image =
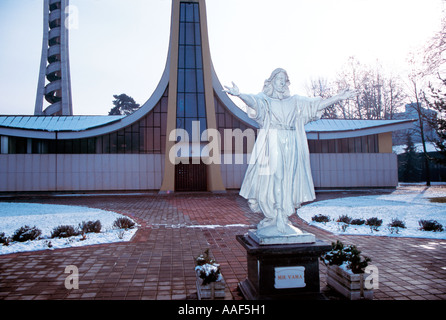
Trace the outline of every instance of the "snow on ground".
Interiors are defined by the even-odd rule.
[[[430,198],[446,197],[446,188],[413,186],[413,187],[398,189],[391,193],[383,195],[375,195],[341,198],[311,203],[299,209],[298,212],[299,217],[306,221],[311,225],[316,226],[336,234],[355,235],[362,235],[427,238],[436,239],[446,239],[446,204],[431,202]],[[342,215],[346,215],[354,219],[361,218],[366,220],[372,217],[376,217],[383,220],[381,227],[376,231],[372,231],[369,226],[364,225],[360,226],[348,225],[345,231],[342,228],[343,223],[335,222]],[[419,230],[419,220],[435,220],[442,225],[445,231],[441,232],[424,231]],[[400,228],[398,233],[392,232],[387,225],[395,218],[405,222],[406,228],[404,229]],[[312,217],[319,214],[328,216],[331,221],[326,223],[321,223],[312,221]]]
[[[136,232],[137,228],[126,230],[117,229],[113,228],[113,224],[116,219],[124,216],[117,213],[103,210],[77,206],[57,205],[26,203],[0,203],[0,233],[5,233],[5,235],[11,237],[17,229],[26,225],[32,227],[36,226],[42,231],[41,240],[28,241],[23,243],[13,242],[8,246],[0,245],[0,254],[8,254],[18,252],[43,250],[83,246],[88,245],[127,241],[131,239]],[[61,225],[69,225],[76,227],[83,222],[101,220],[102,229],[100,233],[87,233],[87,240],[80,240],[83,236],[78,236],[62,239],[49,239],[54,228]]]

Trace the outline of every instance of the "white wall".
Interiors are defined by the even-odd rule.
[[[316,188],[334,188],[377,187],[396,187],[398,183],[398,177],[397,156],[392,153],[374,153],[370,154],[362,153],[348,154],[310,154],[311,166],[314,184]],[[247,166],[246,155],[243,164],[222,164],[221,167],[223,182],[227,189],[237,189],[241,186]],[[233,163],[235,163],[233,155]]]
[[[164,169],[164,155],[101,154],[71,155],[64,155],[44,154],[40,155],[22,154],[13,154],[9,155],[0,155],[0,191],[6,192],[19,191],[93,191],[116,190],[158,190],[161,186]]]
[[[93,155],[15,154],[6,155],[0,154],[0,192],[29,191],[94,191],[117,190],[157,190],[161,187],[164,168],[164,155],[155,155],[109,154]],[[314,184],[316,188],[381,187],[396,187],[398,182],[397,155],[390,153],[375,153],[373,154],[310,154]],[[247,156],[243,155],[242,164],[236,164],[236,155],[232,155],[232,164],[227,164],[228,159],[223,157],[221,168],[223,183],[227,189],[237,189],[241,186],[247,166]]]

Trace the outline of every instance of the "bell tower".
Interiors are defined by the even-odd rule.
[[[69,27],[67,23],[69,7],[69,0],[44,0],[43,13],[44,22],[43,25],[43,39],[41,60],[34,115],[43,115],[47,116],[58,115],[69,116],[73,115],[72,105],[71,86],[69,58]],[[46,102],[44,108],[44,100]]]
[[[169,63],[170,74],[169,81],[169,92],[167,124],[167,137],[172,130],[181,129],[188,134],[192,146],[187,157],[189,163],[183,166],[176,165],[166,153],[164,177],[161,192],[167,192],[171,190],[178,190],[178,183],[183,180],[198,185],[209,191],[217,192],[226,191],[222,181],[220,165],[213,163],[205,165],[199,161],[203,159],[203,145],[208,143],[207,139],[202,139],[203,132],[207,129],[217,129],[215,101],[212,75],[213,71],[209,44],[205,0],[172,0],[171,37],[170,35]],[[171,150],[176,142],[166,138],[166,150]],[[206,181],[195,181],[198,177]]]

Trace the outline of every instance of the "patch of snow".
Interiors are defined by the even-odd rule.
[[[0,203],[0,233],[5,233],[5,235],[11,237],[17,229],[26,225],[31,227],[35,226],[42,231],[40,240],[29,241],[21,243],[17,242],[13,242],[8,246],[0,245],[0,255],[21,252],[84,246],[88,245],[101,244],[116,242],[129,241],[137,231],[136,227],[129,230],[114,229],[113,224],[116,219],[124,216],[117,213],[92,208],[77,206],[55,205],[27,203]],[[61,239],[51,239],[50,237],[54,228],[61,225],[70,225],[76,228],[81,222],[93,221],[100,220],[102,228],[100,233],[87,233],[87,240],[81,240],[82,236],[78,236]]]
[[[410,237],[440,239],[446,239],[446,231],[441,232],[421,231],[418,220],[437,220],[446,230],[446,204],[431,202],[429,198],[446,197],[446,188],[430,188],[426,190],[418,188],[407,190],[398,190],[390,194],[351,197],[315,202],[304,206],[298,210],[298,216],[311,225],[324,229],[335,234],[356,235],[390,236],[395,237]],[[342,215],[346,215],[354,219],[367,219],[372,217],[376,217],[383,220],[382,224],[377,231],[373,230],[368,226],[346,225],[335,221]],[[406,228],[399,228],[398,233],[387,226],[392,222],[392,218],[401,220],[405,223]],[[319,214],[329,216],[330,222],[324,223],[320,223],[312,221],[312,217]]]

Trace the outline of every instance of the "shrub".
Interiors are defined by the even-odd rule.
[[[34,227],[24,226],[16,230],[12,237],[13,242],[14,241],[21,242],[25,242],[29,240],[35,240],[41,235],[42,231],[35,226]]]
[[[382,219],[378,219],[377,217],[372,217],[366,220],[366,225],[368,225],[372,231],[373,230],[378,231],[378,229],[382,224]]]
[[[435,220],[419,220],[420,230],[427,231],[441,232],[444,230],[442,225]]]
[[[338,240],[336,243],[332,243],[332,250],[324,254],[321,258],[326,265],[339,265],[346,264],[348,269],[349,269],[355,274],[359,273],[363,273],[368,264],[371,260],[370,258],[361,256],[361,251],[358,250],[356,246],[352,245],[344,246],[344,244]]]
[[[10,239],[7,237],[6,237],[5,233],[0,233],[0,244],[5,245],[5,246],[9,245],[9,243]]]
[[[342,215],[338,217],[337,222],[341,222],[343,223],[350,224],[352,220],[352,218],[346,215]]]
[[[131,229],[135,226],[135,222],[130,219],[126,217],[121,217],[119,218],[118,218],[114,221],[113,226],[114,227],[118,229]]]
[[[89,221],[85,222],[84,220],[80,225],[79,223],[79,228],[82,233],[100,233],[101,231],[102,226],[100,220],[96,220],[98,221]]]
[[[362,219],[358,218],[360,219],[353,219],[350,223],[350,224],[355,225],[362,225],[366,222],[364,221],[366,220]]]
[[[220,265],[216,263],[214,259],[209,256],[209,249],[206,249],[205,252],[196,258],[196,265],[195,270],[198,276],[203,280],[202,285],[206,285],[210,283],[222,280]]]
[[[79,231],[72,226],[68,225],[61,225],[54,228],[51,235],[51,238],[68,238],[74,236],[76,236],[80,234]]]
[[[392,233],[394,232],[399,233],[399,228],[406,228],[406,227],[405,223],[401,220],[397,218],[393,218],[391,223],[388,224],[390,232]]]
[[[316,215],[312,217],[312,221],[318,222],[321,223],[325,223],[330,221],[330,218],[329,217],[325,215],[319,214],[320,215]]]

